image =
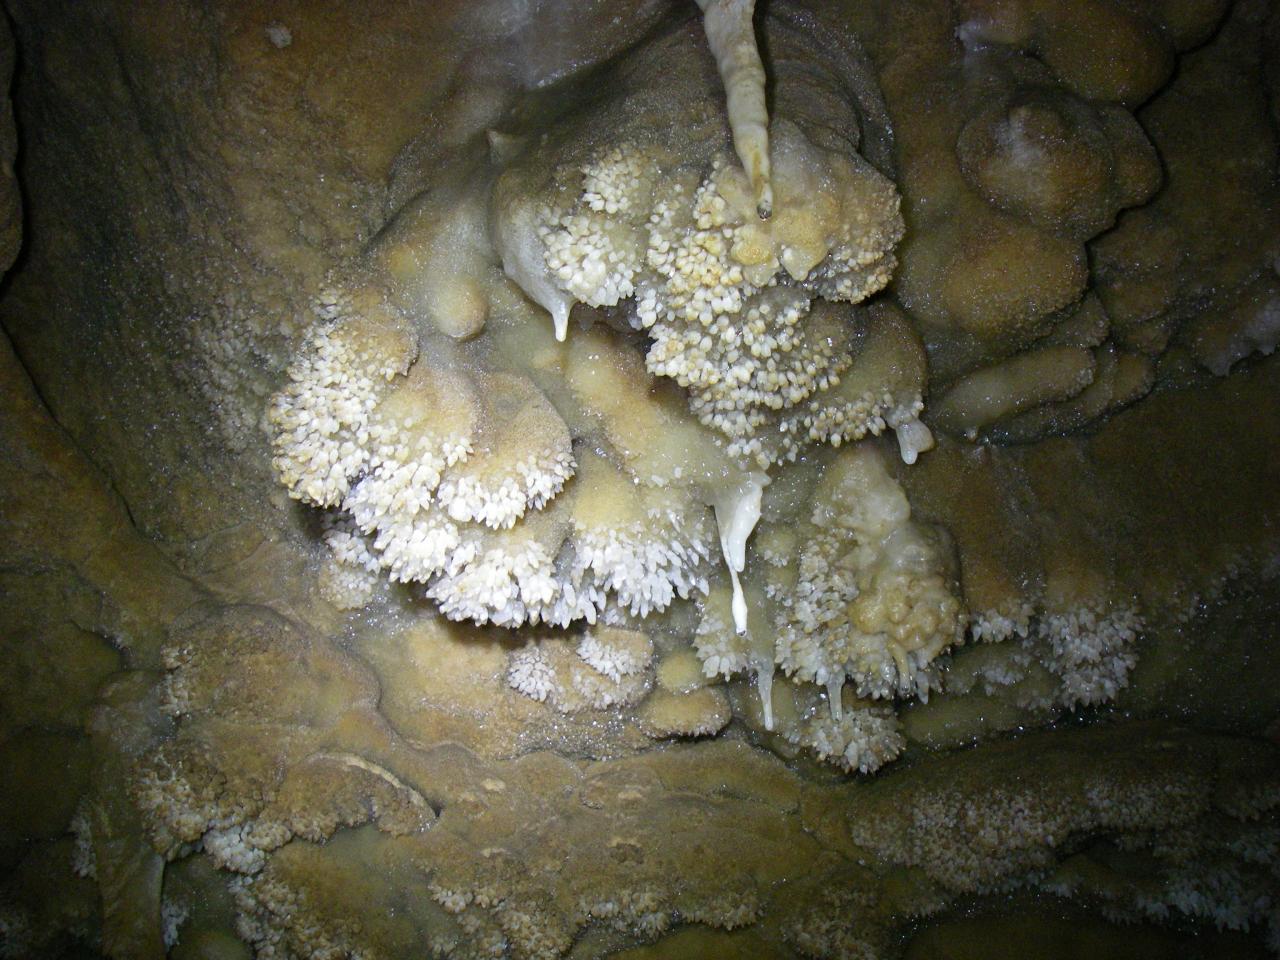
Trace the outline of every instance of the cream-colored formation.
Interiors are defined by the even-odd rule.
[[[760,219],[767,220],[772,215],[773,197],[765,70],[759,54],[753,20],[755,0],[696,0],[703,11],[705,33],[725,88],[727,117],[733,136],[735,150],[746,174],[756,203],[756,213]]]
[[[957,688],[1016,689],[1019,702],[1041,714],[1112,700],[1129,680],[1142,616],[1125,620],[1102,588],[1045,603],[1033,583],[1004,606],[983,607],[980,576],[964,585],[946,532],[917,518],[873,438],[892,428],[906,465],[935,445],[929,425],[966,440],[1027,442],[1089,424],[1139,399],[1157,383],[1156,354],[1114,327],[1111,294],[1087,292],[1086,243],[1158,188],[1160,170],[1151,144],[1122,104],[1090,100],[1043,65],[996,46],[1017,46],[991,11],[963,24],[965,97],[942,97],[943,124],[903,104],[907,90],[946,85],[961,68],[953,53],[902,58],[884,81],[900,117],[902,182],[910,188],[903,270],[893,277],[905,225],[894,183],[854,149],[863,129],[815,124],[803,107],[806,80],[779,68],[777,98],[799,112],[766,123],[749,2],[705,5],[714,72],[701,33],[680,29],[623,59],[605,98],[565,92],[565,108],[532,107],[523,129],[488,133],[488,156],[468,171],[449,170],[395,219],[318,309],[319,317],[268,412],[277,474],[296,498],[326,509],[320,594],[342,610],[395,599],[378,577],[412,585],[450,619],[481,624],[632,627],[688,598],[698,603],[692,643],[708,678],[753,677],[761,727],[850,769],[871,770],[902,749],[896,722],[871,701],[925,699],[941,686],[942,656],[967,637],[1014,641],[987,671],[977,657],[958,673]],[[1189,346],[1202,363],[1221,369],[1270,342],[1273,285],[1256,275],[1243,314],[1201,321]],[[511,685],[538,701],[591,703],[592,665],[569,660],[578,679],[552,679],[562,658],[547,639],[512,663]],[[711,719],[694,723],[661,698],[647,704],[650,730],[717,730],[722,704],[710,693],[680,708]],[[888,56],[909,38],[926,48],[949,38],[931,21],[880,40]],[[672,65],[668,87],[654,89],[653,64]],[[772,190],[770,217],[760,217],[761,183]],[[831,720],[814,714],[815,690]],[[532,304],[552,314],[548,332]]]
[[[909,503],[873,448],[859,448],[844,455],[829,467],[815,494],[809,528],[803,527],[791,561],[781,568],[774,598],[779,607],[779,660],[787,671],[838,691],[846,677],[856,685],[859,696],[880,698],[917,695],[927,698],[929,690],[938,684],[932,663],[940,653],[963,637],[964,609],[956,590],[954,562],[944,535],[912,520]],[[839,696],[831,697],[833,715],[839,716]],[[790,590],[782,586],[794,576]]]
[[[587,121],[569,121],[549,140],[491,133],[489,167],[466,183],[452,175],[398,216],[347,280],[320,298],[317,326],[302,346],[268,412],[277,475],[295,498],[334,511],[323,522],[330,555],[320,571],[321,594],[343,610],[372,601],[379,569],[400,583],[417,584],[448,618],[508,626],[641,619],[709,589],[710,507],[729,584],[729,627],[756,679],[766,728],[773,727],[771,683],[777,664],[798,668],[775,649],[773,617],[753,621],[743,580],[770,466],[789,463],[814,444],[837,448],[893,428],[907,464],[933,445],[920,418],[927,376],[924,348],[907,319],[890,305],[856,306],[888,283],[902,226],[894,185],[858,154],[818,146],[787,117],[768,127],[750,3],[708,4],[704,23],[729,102],[727,124],[711,123],[708,140],[653,137],[654,116],[630,104],[623,84],[620,132],[605,136]],[[519,652],[510,669],[510,684],[537,701],[598,703],[575,662],[572,678],[556,680],[554,643]],[[703,731],[723,726],[723,694],[665,694],[645,707],[650,730]],[[477,193],[490,186],[494,255],[519,290],[552,314],[556,346],[528,330],[482,248]],[[906,625],[889,641],[871,624],[867,639],[905,671],[923,669],[942,648]],[[646,338],[643,354],[604,327],[567,334],[574,303],[607,312]],[[858,768],[835,729],[809,736],[821,754]],[[800,679],[826,685],[839,723],[839,671],[801,668]],[[729,675],[730,655],[705,653],[709,674]],[[696,72],[686,95],[702,110],[706,90]],[[920,685],[903,680],[892,692],[912,696]],[[684,392],[656,389],[666,379]]]
[[[932,435],[919,419],[925,382],[924,350],[908,325],[888,308],[868,311],[838,305],[863,301],[888,283],[901,227],[894,187],[859,156],[818,148],[793,122],[781,117],[766,137],[762,77],[742,65],[756,55],[750,4],[708,4],[706,25],[729,98],[729,124],[743,167],[733,164],[724,148],[659,146],[644,138],[643,129],[588,143],[577,164],[535,151],[498,181],[495,230],[506,273],[552,314],[557,340],[567,337],[569,311],[575,302],[612,313],[647,337],[646,369],[685,388],[693,415],[726,438],[726,455],[764,468],[793,459],[815,442],[837,446],[894,428],[907,463],[932,446]],[[743,587],[747,540],[756,524],[765,476],[741,475],[710,490],[730,582],[730,621],[757,681],[767,728],[772,726],[770,685],[776,661],[765,623],[752,626]],[[769,220],[762,218],[762,186],[772,180]],[[533,196],[515,191],[528,181],[541,184]]]
[[[826,688],[781,673],[771,683],[771,717],[751,704],[744,704],[744,717],[775,750],[784,756],[811,755],[848,773],[872,774],[897,758],[907,746],[907,740],[893,704],[857,696],[852,686],[837,682]]]
[[[297,499],[341,511],[325,533],[332,553],[321,588],[339,607],[359,606],[373,594],[367,575],[381,568],[393,581],[422,583],[448,617],[508,625],[545,622],[563,626],[576,619],[595,620],[610,602],[641,617],[698,587],[709,546],[696,506],[673,494],[658,498],[633,485],[626,470],[597,455],[587,454],[586,477],[565,497],[557,497],[577,468],[567,427],[541,391],[528,378],[513,374],[476,374],[436,358],[418,357],[414,337],[395,309],[377,301],[360,308],[350,297],[331,294],[331,316],[324,316],[290,369],[290,385],[277,395],[267,416],[274,433],[276,473]]]
[[[631,706],[645,697],[653,683],[648,669],[652,656],[652,643],[643,632],[604,627],[583,635],[574,652],[560,638],[550,637],[541,642],[531,641],[510,656],[506,680],[514,690],[535,701],[549,703],[562,713],[571,714],[583,711],[613,711]]]
[[[689,391],[691,408],[700,420],[727,436],[731,455],[753,459],[763,466],[792,458],[809,443],[847,441],[884,430],[886,417],[914,432],[923,384],[902,383],[896,392],[879,383],[857,396],[839,392],[842,376],[857,356],[852,338],[866,318],[834,303],[858,303],[885,287],[895,266],[892,251],[902,231],[894,187],[860,157],[835,154],[814,146],[793,123],[779,119],[772,138],[774,211],[769,222],[758,219],[747,175],[721,150],[703,170],[632,141],[602,146],[579,168],[559,169],[539,212],[536,248],[513,242],[502,251],[508,273],[555,317],[557,338],[567,330],[564,303],[623,309],[628,323],[651,338],[645,360],[652,374],[669,377]],[[501,210],[499,236],[526,236],[531,198]]]
[[[322,596],[340,610],[354,610],[362,608],[370,602],[381,580],[382,564],[367,538],[349,515],[338,513],[326,513],[323,518],[324,531],[323,538],[328,551],[319,575],[319,589]]]
[[[759,532],[755,546],[757,573],[745,599],[750,627],[745,635],[734,629],[737,596],[714,590],[704,603],[694,642],[708,677],[728,677],[745,670],[754,672],[762,704],[764,729],[775,729],[775,665],[796,681],[824,690],[831,723],[823,729],[811,722],[803,735],[825,756],[846,756],[845,766],[874,768],[879,762],[848,761],[860,752],[832,746],[836,737],[857,740],[849,724],[883,723],[884,714],[859,709],[845,722],[843,687],[848,680],[860,700],[922,697],[941,686],[936,658],[964,638],[967,615],[959,592],[951,549],[940,532],[914,521],[904,493],[886,470],[882,453],[865,444],[840,451],[813,492],[809,515],[768,525]],[[894,749],[886,748],[879,755],[897,755],[901,740]]]

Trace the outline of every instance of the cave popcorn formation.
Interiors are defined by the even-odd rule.
[[[632,142],[605,147],[579,169],[562,169],[539,218],[537,251],[509,244],[504,259],[509,274],[554,314],[558,338],[567,330],[566,302],[615,309],[630,299],[625,321],[652,339],[645,361],[652,374],[668,377],[690,392],[690,407],[699,420],[725,436],[731,456],[754,460],[761,468],[794,459],[810,442],[848,442],[893,426],[903,437],[904,458],[931,446],[927,428],[919,422],[920,386],[887,392],[840,390],[855,355],[848,338],[862,316],[835,303],[859,303],[889,282],[895,262],[892,251],[903,232],[893,185],[857,155],[841,156],[814,146],[797,126],[780,118],[774,125],[772,218],[759,220],[748,178],[724,151],[714,157],[705,176],[687,165],[668,161]],[[553,297],[539,295],[551,285]]]
[[[540,249],[528,248],[530,205],[509,207],[498,236],[519,239],[499,246],[509,275],[552,313],[557,340],[567,336],[568,310],[575,301],[606,309],[633,300],[625,319],[652,339],[645,360],[650,373],[671,378],[689,392],[691,409],[700,421],[728,438],[728,454],[753,460],[762,468],[793,459],[811,442],[839,444],[894,427],[906,463],[933,444],[928,428],[920,422],[923,357],[909,342],[889,366],[920,371],[914,382],[875,381],[854,366],[853,317],[832,308],[830,301],[859,302],[885,286],[893,270],[892,248],[903,232],[894,187],[856,154],[848,157],[819,149],[790,121],[779,120],[770,144],[749,3],[708,5],[705,27],[727,92],[729,122],[742,170],[723,151],[712,158],[708,173],[630,141],[600,147],[583,166],[557,168],[548,201],[535,214]],[[734,503],[719,494],[715,506],[733,592],[733,621],[739,635],[748,632],[747,613],[740,583],[760,480]],[[771,710],[766,688],[772,659],[756,668],[767,716]]]
[[[886,698],[915,695],[927,700],[930,689],[939,685],[933,664],[938,654],[963,638],[964,609],[954,587],[955,571],[950,551],[940,532],[912,520],[910,504],[874,449],[859,447],[834,462],[820,482],[805,539],[794,551],[799,574],[792,589],[774,589],[780,663],[789,673],[828,687],[833,719],[840,720],[842,685],[849,678],[861,697]]]
[[[787,465],[814,443],[837,448],[894,428],[902,459],[910,465],[934,440],[919,418],[927,373],[923,346],[907,318],[889,303],[857,306],[889,282],[903,228],[894,185],[856,153],[819,147],[790,119],[776,119],[770,136],[749,3],[713,3],[704,25],[727,94],[728,138],[660,146],[633,122],[583,148],[490,134],[498,178],[444,187],[401,221],[428,223],[418,255],[392,232],[373,258],[415,290],[414,264],[433,273],[426,326],[364,271],[317,300],[317,322],[269,409],[277,475],[294,497],[327,509],[319,591],[340,609],[356,609],[374,598],[380,570],[392,581],[419,584],[447,618],[504,626],[621,623],[664,610],[673,600],[708,593],[711,507],[729,587],[723,637],[708,599],[696,644],[708,677],[754,674],[764,730],[774,730],[774,671],[826,688],[830,720],[787,725],[782,734],[851,769],[873,769],[901,749],[894,721],[864,707],[842,716],[842,686],[849,677],[863,697],[928,696],[930,661],[955,640],[955,602],[940,584],[917,579],[942,563],[911,525],[857,554],[866,582],[835,583],[813,550],[783,563],[797,568],[796,599],[750,600],[742,580],[770,469]],[[449,270],[460,269],[471,302],[480,275],[474,245],[447,242],[459,230],[474,240],[488,183],[495,252],[508,278],[552,315],[555,338],[564,344],[557,385],[525,357],[502,373],[474,363],[458,343],[480,334],[488,308],[462,329],[437,313],[450,296]],[[554,682],[546,644],[525,649],[510,664],[509,683],[533,699],[563,703],[582,682]],[[700,714],[691,700],[649,710],[651,729],[718,730],[722,695],[703,693]],[[611,314],[649,339],[644,359],[616,337],[593,330],[568,335],[569,313],[575,302]],[[651,396],[653,376],[678,384],[699,427]],[[861,611],[862,633],[842,631],[816,609],[841,602]],[[882,469],[863,472],[868,483],[898,489]],[[876,463],[850,450],[841,460]]]
[[[895,718],[872,700],[921,696],[937,685],[932,660],[963,636],[948,552],[931,532],[911,521],[904,496],[878,457],[855,442],[894,428],[902,460],[910,465],[934,440],[919,418],[927,375],[923,345],[907,317],[890,303],[858,305],[889,282],[903,228],[894,185],[855,152],[819,147],[790,119],[778,119],[766,140],[762,100],[732,92],[759,80],[725,44],[743,43],[739,22],[737,39],[712,38],[729,101],[728,131],[664,146],[644,131],[652,115],[639,109],[604,140],[494,138],[497,178],[448,188],[401,220],[432,222],[423,242],[437,275],[449,217],[470,225],[484,205],[474,194],[491,183],[494,251],[508,278],[551,314],[560,353],[527,352],[496,370],[460,345],[483,331],[484,319],[460,332],[436,314],[450,284],[436,275],[427,325],[365,270],[317,301],[318,320],[269,410],[278,476],[296,498],[328,509],[320,593],[341,609],[359,608],[376,594],[380,569],[392,581],[417,584],[447,618],[507,626],[629,623],[708,591],[713,518],[729,583],[721,611],[718,586],[703,604],[695,645],[707,677],[753,674],[763,727],[851,770],[873,770],[902,749]],[[766,570],[747,575],[748,547],[771,476],[814,444],[840,449],[815,502],[811,543],[771,554]],[[507,675],[513,688],[553,704],[627,704],[631,698],[604,688],[621,681],[585,657],[557,681],[555,644],[543,643],[514,656]],[[645,708],[649,730],[715,731],[728,715],[722,694],[709,691]],[[644,356],[600,325],[568,336],[569,309],[577,302],[647,336]],[[421,260],[393,231],[375,255],[399,278]],[[470,293],[483,270],[473,259],[460,265]],[[666,381],[683,389],[683,404],[654,389]],[[775,724],[775,691],[795,705]],[[836,478],[868,498],[855,510]],[[823,709],[795,684],[826,690]],[[861,702],[844,707],[846,679]]]
[[[850,770],[872,771],[901,752],[904,742],[892,712],[875,702],[914,697],[927,701],[931,691],[941,687],[936,660],[946,649],[963,642],[967,613],[959,595],[953,551],[943,532],[913,519],[905,493],[889,473],[879,449],[864,444],[840,452],[813,491],[811,514],[794,523],[766,523],[754,545],[759,574],[745,594],[752,630],[746,637],[735,630],[732,610],[737,598],[719,589],[704,601],[694,643],[708,677],[754,672],[761,704],[762,726]],[[812,695],[825,688],[825,705]],[[785,677],[774,679],[775,664]]]

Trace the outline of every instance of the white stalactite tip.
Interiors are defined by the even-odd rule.
[[[829,677],[825,684],[827,692],[830,714],[833,722],[839,723],[843,716],[842,692],[846,676],[842,673]]]
[[[696,0],[704,14],[704,29],[725,89],[728,119],[736,152],[751,183],[759,217],[766,220],[771,216],[773,203],[769,148],[768,115],[765,94],[765,73],[758,49],[753,24],[754,0]]]
[[[761,700],[762,716],[766,731],[774,731],[774,722],[772,706],[772,683],[774,671],[774,663],[760,658],[753,662],[757,685],[757,692]]]
[[[553,320],[555,337],[558,342],[565,342],[567,334],[570,309],[570,305],[565,303],[554,303],[550,310]]]
[[[733,592],[732,610],[737,634],[747,634],[747,606],[738,575],[744,570],[746,543],[761,515],[761,501],[763,488],[770,482],[764,473],[750,472],[741,475],[735,483],[717,496],[714,505],[722,552],[731,577]]]
[[[920,453],[932,449],[935,444],[934,437],[928,427],[918,419],[913,417],[894,425],[895,433],[897,438],[902,459],[908,466],[915,463]]]

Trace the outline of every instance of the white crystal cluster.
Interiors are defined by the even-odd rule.
[[[987,613],[971,625],[972,638],[990,642],[954,665],[946,684],[949,693],[963,695],[977,688],[987,695],[1001,695],[1026,709],[1048,714],[1113,702],[1129,684],[1130,674],[1137,662],[1138,643],[1145,621],[1131,605],[1085,602],[1063,610],[1046,611],[1032,618],[1030,610],[1020,612],[1016,619]]]
[[[938,684],[934,661],[944,650],[963,639],[964,613],[954,585],[950,554],[933,531],[912,520],[907,499],[874,450],[855,448],[832,464],[816,495],[809,528],[793,559],[795,580],[791,589],[781,589],[787,578],[773,581],[778,662],[789,675],[829,687],[833,716],[840,717],[838,692],[847,678],[861,697],[927,696]]]
[[[891,251],[903,232],[894,186],[859,158],[835,155],[814,147],[794,125],[779,121],[773,138],[773,215],[760,220],[754,192],[727,150],[716,156],[706,171],[662,160],[632,142],[603,148],[581,168],[560,171],[567,188],[541,211],[537,231],[548,280],[568,299],[607,309],[632,300],[627,319],[652,339],[646,362],[651,373],[672,378],[689,391],[691,408],[700,420],[729,438],[732,455],[754,458],[762,466],[793,457],[809,442],[845,442],[895,425],[892,410],[900,423],[917,422],[919,393],[843,397],[836,403],[828,396],[852,362],[850,315],[829,308],[815,309],[814,299],[858,303],[886,285],[896,262]],[[530,273],[526,250],[519,269],[507,269],[515,279]],[[536,300],[541,284],[521,283]]]
[[[447,617],[510,626],[539,622],[563,625],[583,618],[593,623],[608,607],[642,617],[705,585],[703,568],[712,540],[705,527],[705,510],[673,490],[662,498],[607,512],[575,510],[576,496],[558,496],[577,469],[568,428],[538,387],[516,374],[476,374],[417,354],[416,342],[403,324],[380,304],[334,294],[321,303],[321,322],[289,368],[289,384],[274,398],[269,411],[277,475],[296,499],[336,510],[325,521],[330,555],[321,576],[321,592],[342,609],[360,606],[374,594],[375,574],[385,572],[392,581],[421,583]]]
[[[319,588],[322,595],[340,610],[360,609],[371,600],[381,579],[382,563],[372,551],[370,544],[349,515],[329,512],[324,515],[324,540],[329,552],[319,575]]]
[[[737,631],[732,592],[723,588],[713,590],[703,602],[693,644],[707,677],[754,673],[764,727],[850,771],[870,772],[897,756],[904,744],[892,710],[866,701],[927,696],[940,686],[938,657],[963,639],[967,618],[958,593],[951,549],[936,531],[913,520],[904,492],[889,473],[878,449],[862,445],[840,452],[814,491],[807,520],[792,524],[771,523],[757,534],[755,575],[745,588],[747,631]],[[845,684],[860,703],[846,708]],[[777,666],[787,676],[774,679]]]
[[[584,710],[603,710],[633,705],[649,691],[651,684],[649,667],[653,657],[653,643],[645,633],[616,627],[599,627],[581,636],[575,651],[553,638],[541,641],[532,640],[511,655],[508,661],[507,680],[509,686],[532,700],[549,703],[563,713],[575,713]]]
[[[825,710],[816,710],[808,720],[787,736],[791,742],[811,749],[818,758],[840,767],[847,772],[873,773],[886,763],[897,758],[906,746],[896,716],[889,707],[873,708],[843,711],[838,719]]]

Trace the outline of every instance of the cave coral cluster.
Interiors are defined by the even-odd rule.
[[[452,188],[401,216],[367,258],[316,300],[317,319],[268,410],[276,475],[294,497],[321,508],[328,555],[319,576],[321,593],[340,608],[360,608],[379,594],[379,577],[417,585],[451,619],[505,626],[633,623],[666,610],[676,598],[707,597],[697,648],[707,677],[728,677],[748,668],[757,681],[766,730],[772,728],[774,670],[826,689],[832,724],[843,724],[840,689],[846,676],[868,697],[928,695],[930,663],[962,636],[948,548],[906,521],[901,492],[869,449],[836,454],[885,489],[870,500],[893,515],[848,521],[866,527],[853,550],[840,523],[827,546],[772,562],[792,578],[795,600],[773,583],[767,611],[747,598],[747,552],[772,467],[786,466],[815,444],[839,450],[892,428],[907,464],[934,444],[920,417],[926,380],[924,347],[907,318],[890,304],[858,305],[888,284],[902,227],[894,184],[858,153],[820,145],[804,133],[804,115],[773,123],[764,180],[737,165],[741,125],[705,105],[720,95],[697,34],[685,29],[654,51],[638,52],[615,101],[561,122],[552,138],[492,137],[492,170],[475,178],[491,189],[493,257],[522,292],[552,313],[555,342],[529,326],[500,273],[472,264],[458,282],[489,299],[480,323],[455,327],[439,315],[450,299],[439,276],[416,297],[405,270],[438,263],[442,215],[467,223],[477,209],[467,189]],[[605,687],[591,668],[544,642],[515,655],[508,675],[516,690],[569,711],[579,704],[630,705],[636,697]],[[723,695],[706,688],[697,694],[660,691],[645,706],[648,728],[686,735],[715,732],[729,716]],[[853,732],[816,728],[802,739],[851,768],[870,767],[851,746]],[[657,113],[647,65],[660,56],[678,57],[677,96]],[[729,580],[721,649],[710,640],[724,577],[709,560],[718,545]],[[568,331],[575,302],[597,311],[594,329]],[[681,111],[700,119],[705,137],[682,136]],[[862,566],[845,584],[831,564]],[[850,631],[839,626],[845,605],[859,612]],[[609,327],[644,335],[644,351]],[[858,513],[848,493],[831,514]]]
[[[360,606],[372,593],[367,574],[383,569],[392,581],[427,583],[427,593],[450,618],[517,626],[525,623],[565,625],[581,618],[593,622],[608,603],[641,618],[701,584],[711,541],[704,510],[672,484],[643,483],[622,463],[590,450],[575,457],[568,426],[532,379],[513,373],[474,373],[436,357],[419,357],[416,341],[401,319],[386,311],[377,322],[334,294],[333,317],[323,319],[290,370],[291,384],[275,398],[267,417],[275,432],[276,473],[299,499],[341,511],[327,523],[326,537],[333,551],[323,584],[339,606]],[[602,366],[582,375],[609,379]],[[571,358],[571,379],[586,361]],[[577,483],[561,497],[567,480],[576,475]]]
[[[1134,54],[1151,72],[1122,78],[1114,64],[1063,42],[1064,7],[971,4],[952,19],[903,8],[869,32],[884,102],[852,46],[836,64],[804,51],[809,23],[791,13],[771,22],[774,118],[765,118],[750,4],[707,4],[705,27],[679,27],[611,64],[608,97],[569,91],[513,131],[488,131],[488,159],[441,175],[315,303],[316,318],[267,414],[277,476],[297,499],[323,508],[320,592],[341,609],[357,609],[386,593],[386,581],[412,584],[449,619],[507,627],[596,625],[635,630],[648,618],[660,629],[679,598],[698,604],[691,642],[707,680],[755,679],[761,729],[850,769],[873,770],[903,748],[890,704],[939,692],[948,653],[969,638],[1010,642],[964,658],[953,690],[994,692],[1042,715],[1112,701],[1127,684],[1144,618],[1132,605],[1091,594],[1046,608],[1031,590],[998,609],[968,608],[964,571],[945,528],[918,520],[874,438],[891,429],[906,465],[935,446],[934,430],[964,441],[1026,443],[1093,423],[1149,393],[1170,337],[1150,339],[1117,321],[1116,271],[1088,245],[1114,243],[1163,184],[1156,148],[1131,111],[1166,79],[1172,53],[1206,37],[1213,15],[1126,23]],[[565,711],[592,702],[634,707],[650,682],[628,694],[595,686],[624,683],[544,638],[513,655],[508,675],[515,690]],[[1267,342],[1267,278],[1252,278],[1243,329],[1196,327],[1191,351],[1205,363],[1211,340],[1233,357]],[[669,723],[670,730],[709,732],[722,722]],[[1059,46],[1039,61],[1023,53],[1048,40]]]
[[[574,301],[605,308],[633,299],[626,320],[650,339],[645,363],[652,374],[669,377],[689,392],[690,408],[700,421],[727,436],[729,455],[756,460],[762,467],[793,457],[814,441],[838,444],[900,426],[926,449],[931,442],[916,418],[922,406],[923,364],[909,340],[898,349],[897,360],[905,368],[901,383],[875,381],[856,370],[855,331],[869,325],[865,317],[834,304],[860,302],[884,287],[893,272],[892,250],[902,232],[893,185],[855,154],[850,158],[818,149],[791,122],[779,120],[772,139],[774,194],[772,217],[760,221],[742,171],[723,153],[714,157],[704,178],[686,156],[667,161],[627,142],[577,169],[562,170],[551,189],[566,207],[549,198],[538,232],[543,250],[510,249],[509,257],[545,259],[547,279]]]
[[[623,718],[652,739],[713,736],[735,718],[781,755],[803,752],[849,772],[872,773],[901,754],[932,713],[904,728],[897,703],[977,696],[1002,705],[989,722],[998,726],[1113,702],[1129,684],[1146,620],[1136,605],[1091,586],[1078,571],[1047,572],[1058,598],[1033,585],[997,607],[982,608],[982,575],[941,526],[918,514],[877,436],[891,429],[908,470],[945,433],[950,457],[958,440],[1022,445],[1093,423],[1151,392],[1171,341],[1118,318],[1118,268],[1089,252],[1131,229],[1127,209],[1166,202],[1158,149],[1131,112],[1158,81],[1102,77],[1110,67],[1066,47],[1038,61],[1014,6],[965,8],[952,34],[921,11],[897,10],[875,48],[897,155],[877,148],[885,105],[869,94],[846,95],[843,114],[819,123],[799,91],[829,82],[820,65],[797,77],[786,31],[775,39],[777,102],[790,108],[761,131],[754,75],[740,31],[711,65],[696,30],[677,30],[614,65],[612,93],[557,112],[548,130],[489,133],[489,158],[464,182],[455,178],[405,212],[316,307],[317,318],[268,414],[278,476],[297,498],[324,508],[321,592],[338,607],[356,609],[387,593],[383,578],[413,585],[450,620],[545,629],[510,649],[501,676],[514,692],[574,724],[592,716]],[[1245,332],[1196,326],[1191,353],[1217,374],[1232,364],[1208,358],[1211,341],[1232,357],[1267,345],[1267,277],[1253,276]],[[1204,31],[1164,22],[1145,54],[1161,62]],[[1048,32],[1067,13],[1054,6],[1034,22]],[[656,63],[672,67],[668,88],[651,85]],[[716,106],[721,79],[731,89],[728,120]],[[962,43],[962,61],[944,49],[954,36]],[[919,89],[955,90],[923,101]]]

